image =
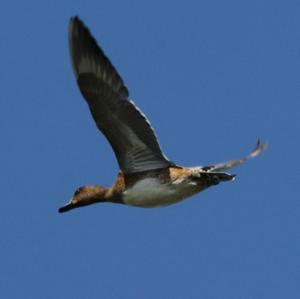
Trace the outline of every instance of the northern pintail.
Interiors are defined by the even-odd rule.
[[[60,213],[76,208],[100,202],[108,202],[124,204],[140,207],[148,207],[165,206],[182,200],[221,182],[232,181],[236,176],[222,171],[238,165],[258,155],[266,148],[266,144],[258,141],[256,147],[249,155],[241,159],[229,161],[206,167],[182,167],[172,162],[165,156],[160,147],[152,127],[146,117],[129,98],[129,92],[122,79],[116,70],[95,40],[88,29],[79,18],[76,16],[71,18],[69,26],[69,42],[72,65],[79,88],[87,103],[98,128],[105,136],[111,145],[119,164],[120,170],[115,183],[111,188],[99,186],[87,186],[78,188],[72,197],[69,203],[59,209]]]

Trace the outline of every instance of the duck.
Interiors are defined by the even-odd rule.
[[[267,143],[263,143],[258,140],[254,150],[248,155],[242,158],[207,166],[186,167],[180,166],[169,160],[162,150],[150,122],[142,112],[129,97],[129,92],[121,77],[92,35],[90,31],[78,16],[70,18],[69,27],[69,46],[72,66],[80,92],[87,103],[92,116],[98,128],[109,142],[116,157],[120,170],[114,183],[110,188],[97,185],[84,186],[77,189],[67,204],[58,209],[60,214],[77,208],[99,203],[114,203],[146,208],[167,206],[179,202],[221,182],[227,182],[235,180],[235,175],[223,171],[241,164],[259,155],[267,147]]]

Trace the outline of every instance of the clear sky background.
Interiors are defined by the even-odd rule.
[[[257,0],[247,1],[230,0],[180,1],[28,1],[1,2],[0,34],[1,68],[0,76],[1,88],[0,130],[1,142],[0,173],[1,179],[0,238],[0,298],[126,298],[300,298],[300,192],[299,188],[300,166],[299,160],[300,144],[300,1]],[[114,181],[118,168],[113,152],[105,139],[98,131],[80,94],[71,69],[67,39],[68,19],[76,13],[83,19],[120,73],[129,89],[131,97],[149,118],[168,157],[181,165],[205,165],[243,156],[252,150],[258,137],[269,142],[269,148],[263,155],[232,171],[238,175],[235,182],[219,185],[181,203],[166,208],[142,209],[110,204],[96,205],[63,214],[57,214],[57,208],[66,203],[77,187],[90,184],[110,185]]]

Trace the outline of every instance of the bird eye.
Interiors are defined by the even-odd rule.
[[[74,195],[78,195],[83,189],[85,187],[80,187],[75,191]]]

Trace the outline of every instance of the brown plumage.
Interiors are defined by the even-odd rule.
[[[119,203],[142,207],[149,207],[162,206],[175,203],[220,182],[233,180],[235,176],[224,172],[219,172],[238,165],[258,155],[266,148],[266,144],[258,142],[256,148],[245,158],[229,161],[206,167],[181,167],[170,161],[163,153],[158,142],[152,127],[144,114],[129,99],[129,92],[122,79],[116,70],[83,23],[77,16],[70,19],[69,34],[69,42],[72,65],[79,88],[88,105],[97,126],[110,143],[120,166],[120,172],[113,186],[109,188],[98,186],[87,186],[78,188],[68,204],[59,209],[59,212],[65,212],[75,208],[101,202],[108,202]]]

